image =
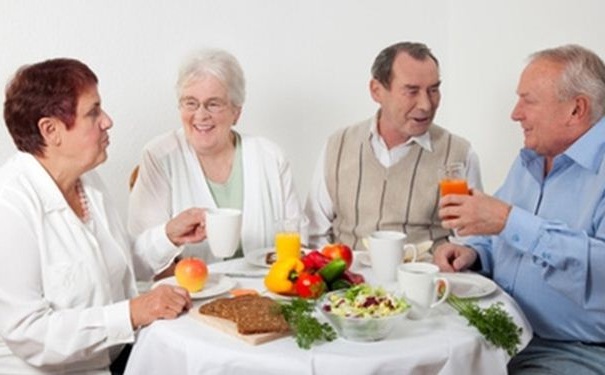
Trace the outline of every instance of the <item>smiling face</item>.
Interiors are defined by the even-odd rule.
[[[84,170],[90,170],[103,162],[107,159],[107,148],[109,144],[109,140],[108,129],[112,127],[112,122],[108,115],[101,109],[101,100],[96,86],[93,86],[86,90],[79,96],[74,124],[70,129],[62,128],[66,135],[61,137],[61,151],[65,157],[71,160]]]
[[[378,126],[379,132],[389,148],[405,142],[411,137],[423,135],[432,123],[440,101],[440,83],[438,66],[432,59],[427,57],[423,60],[417,60],[403,52],[398,54],[393,63],[391,84],[389,89],[373,78],[370,84],[372,97],[381,107],[380,116],[378,120]]]
[[[537,153],[548,158],[552,158],[566,150],[580,135],[576,129],[570,125],[575,108],[575,99],[561,100],[558,94],[557,85],[564,68],[562,64],[540,58],[530,63],[522,73],[517,90],[518,100],[511,115],[512,119],[519,122],[523,130],[525,147],[533,150]]]
[[[183,87],[180,97],[180,109],[181,119],[187,139],[199,156],[217,154],[232,146],[231,126],[235,124],[240,115],[241,109],[233,106],[230,101],[226,87],[215,77],[211,75],[206,75],[193,80]],[[198,103],[200,108],[195,109]]]

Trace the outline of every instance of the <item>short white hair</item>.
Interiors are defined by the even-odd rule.
[[[187,57],[180,67],[176,86],[177,96],[180,97],[183,89],[190,83],[207,75],[211,75],[218,79],[227,89],[228,95],[232,105],[238,107],[242,107],[245,100],[245,77],[240,65],[236,58],[228,52],[220,49],[203,49],[194,52]]]

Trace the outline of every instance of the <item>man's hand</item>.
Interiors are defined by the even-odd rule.
[[[471,248],[447,242],[436,248],[433,255],[433,262],[444,272],[456,272],[464,270],[470,267],[474,263],[477,258],[477,253]]]
[[[176,246],[180,246],[184,244],[199,242],[206,238],[205,223],[205,210],[200,208],[190,208],[180,213],[166,224],[165,230],[168,237]]]
[[[510,212],[511,206],[504,202],[493,197],[487,195],[477,190],[472,190],[470,195],[447,195],[441,198],[439,202],[439,216],[442,220],[442,226],[447,229],[455,229],[460,236],[475,235],[486,235],[499,234],[504,228]]]
[[[175,286],[159,285],[148,292],[141,295],[130,300],[130,310],[132,327],[137,328],[145,326],[158,319],[173,319],[191,308],[192,302],[189,293],[183,288]]]

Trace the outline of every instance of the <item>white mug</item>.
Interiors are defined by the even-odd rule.
[[[215,257],[222,258],[233,256],[235,253],[239,244],[241,235],[242,211],[237,209],[226,208],[206,209],[206,235],[212,253]]]
[[[390,231],[377,231],[372,233],[364,243],[368,248],[370,255],[372,269],[376,278],[379,282],[386,283],[395,282],[397,275],[397,266],[403,262],[407,249],[413,251],[412,262],[416,261],[418,253],[417,249],[413,244],[404,244],[408,236],[402,232]]]
[[[433,308],[444,302],[450,294],[450,285],[447,279],[439,276],[439,268],[435,264],[419,262],[417,263],[407,263],[398,265],[397,276],[399,289],[405,296],[412,305],[412,314],[421,317],[425,315]],[[442,285],[443,287],[442,296],[438,297]]]

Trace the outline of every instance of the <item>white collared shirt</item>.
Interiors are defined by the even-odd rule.
[[[80,374],[109,373],[108,365],[123,344],[133,342],[135,337],[131,321],[129,299],[137,295],[134,271],[150,278],[155,270],[160,269],[180,252],[168,239],[165,232],[158,239],[151,231],[141,235],[133,253],[129,237],[97,174],[93,170],[80,178],[87,198],[91,223],[84,224],[69,207],[54,181],[32,155],[20,152],[0,167],[0,236],[3,242],[0,253],[0,372],[15,374],[60,374],[75,371]]]

